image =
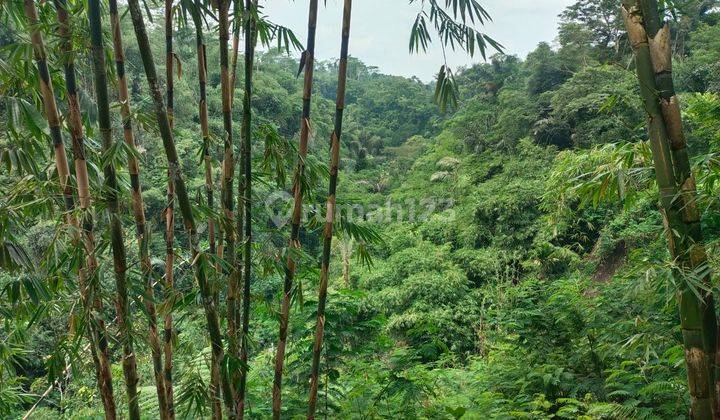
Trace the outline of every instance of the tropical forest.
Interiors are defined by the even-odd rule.
[[[720,0],[0,0],[0,419],[703,419],[720,420],[720,104]],[[399,50],[381,47],[382,36],[399,40]],[[509,31],[529,45],[524,51],[507,40]],[[388,60],[401,60],[403,71],[388,69]],[[553,19],[525,11],[543,8]]]

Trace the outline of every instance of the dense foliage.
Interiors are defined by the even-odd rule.
[[[337,199],[341,224],[333,245],[318,412],[334,418],[682,418],[688,414],[689,402],[675,292],[679,288],[666,246],[638,87],[617,1],[579,0],[562,13],[557,44],[542,43],[524,59],[500,54],[455,74],[461,98],[457,108],[442,115],[433,101],[434,87],[418,80],[382,74],[358,59],[350,58]],[[69,274],[83,257],[67,235],[47,130],[39,105],[29,37],[16,27],[0,25],[0,128],[0,235],[4,270],[0,272],[0,418],[19,418],[48,390],[33,417],[100,418],[103,410],[84,340],[77,281]],[[296,77],[298,62],[281,52],[269,51],[256,56],[254,87],[254,241],[247,416],[269,418],[280,297],[290,228],[287,224],[303,82]],[[681,99],[710,263],[716,273],[720,268],[720,19],[716,1],[676,1],[677,12],[672,23],[676,67],[673,72]],[[338,64],[323,61],[316,65],[311,138],[304,182],[306,206],[290,320],[283,392],[283,417],[304,416],[312,350],[323,225],[315,216],[322,214]],[[181,221],[177,216],[175,297],[158,303],[159,314],[174,311],[175,397],[179,417],[209,416],[210,344]],[[153,256],[165,255],[166,167],[136,43],[126,42],[126,65],[143,173],[142,180]],[[218,209],[205,206],[194,28],[185,26],[175,32],[175,50],[179,63],[175,85],[175,140],[196,213],[217,218]],[[131,244],[130,180],[123,146],[102,154],[93,105],[91,68],[79,52],[77,62],[89,162],[115,161],[126,241]],[[145,293],[140,267],[133,263],[128,272],[140,378],[140,407],[149,419],[158,411],[146,333]],[[219,187],[223,127],[219,72],[209,70],[207,91],[214,172]],[[98,234],[101,290],[108,309],[114,289],[108,234]],[[115,390],[122,390],[121,346],[111,310],[107,313]],[[48,59],[62,113],[65,88],[60,49],[48,48]],[[162,25],[149,32],[159,69],[164,62]],[[98,163],[90,166],[90,188],[99,194],[104,179]],[[104,202],[96,200],[97,232],[105,232]],[[211,277],[224,312],[224,276]],[[86,45],[86,30],[79,18],[74,27],[77,44]],[[219,63],[218,42],[208,42],[207,62]],[[120,132],[119,102],[111,107],[116,137]],[[160,278],[166,270],[161,256],[152,260],[154,273]],[[204,249],[209,245],[205,223],[198,227]],[[243,108],[233,107],[233,118],[239,128]],[[53,14],[48,1],[39,7],[42,16]],[[127,246],[130,261],[137,261],[137,247]],[[128,402],[116,391],[120,412]],[[122,24],[131,39],[129,18]]]

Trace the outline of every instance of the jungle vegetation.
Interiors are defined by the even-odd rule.
[[[455,69],[442,62],[434,82],[385,74],[353,55],[353,0],[342,0],[341,29],[335,38],[320,37],[317,0],[287,3],[307,18],[307,33],[295,33],[264,13],[263,0],[52,0],[0,0],[0,419],[309,418],[415,418],[720,419],[720,335],[716,300],[720,265],[720,2],[713,0],[577,0],[561,12],[557,40],[540,44],[524,58],[509,54],[484,26],[491,18],[480,0],[409,0],[418,13],[408,30],[409,52],[420,54],[432,48],[463,50],[474,64]],[[320,43],[336,46],[338,60],[318,60],[314,48]]]

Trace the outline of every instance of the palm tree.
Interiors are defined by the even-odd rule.
[[[302,210],[303,191],[301,187],[305,169],[305,160],[307,156],[308,141],[310,129],[310,111],[313,81],[315,40],[318,0],[310,0],[309,8],[308,23],[307,50],[303,52],[301,60],[301,67],[304,63],[304,72],[303,105],[302,109],[299,154],[293,186],[294,204],[291,222],[291,233],[289,241],[289,248],[300,248],[299,235]],[[282,374],[286,345],[292,286],[296,265],[289,251],[287,258],[280,315],[279,336],[275,359],[275,369],[273,385],[273,419],[279,419],[281,411],[281,400]]]
[[[185,228],[187,232],[195,274],[199,287],[212,348],[216,360],[221,361],[224,357],[224,349],[219,324],[217,311],[212,292],[207,280],[207,258],[200,250],[197,230],[185,182],[179,166],[178,155],[164,102],[159,87],[158,78],[142,13],[138,0],[127,0],[139,49],[145,72],[164,149],[174,184],[176,196]],[[232,395],[229,381],[226,375],[222,375],[223,398],[227,409],[232,415]]]
[[[691,402],[691,414],[694,419],[719,418],[717,404],[715,371],[717,364],[717,323],[712,292],[703,292],[700,298],[685,276],[694,276],[693,272],[705,272],[700,281],[710,286],[710,275],[700,225],[700,217],[696,204],[696,189],[689,162],[683,131],[678,98],[675,94],[672,79],[670,39],[668,26],[661,26],[657,0],[624,0],[622,9],[631,45],[635,54],[637,74],[645,109],[648,115],[648,128],[656,178],[660,193],[660,207],[666,229],[669,250],[678,267],[674,273],[681,286],[677,294]]]
[[[140,175],[140,169],[130,113],[130,102],[125,71],[125,57],[118,9],[117,0],[109,0],[110,19],[113,37],[113,43],[118,81],[118,95],[120,103],[120,111],[123,122],[123,132],[125,144],[135,153],[128,154],[128,168],[130,176],[132,193],[132,206],[139,252],[141,271],[145,286],[146,295],[144,301],[149,321],[149,342],[152,355],[153,369],[160,416],[163,420],[169,418],[167,397],[163,372],[162,356],[157,325],[157,316],[154,293],[154,282],[149,250],[149,233],[147,227]]]
[[[118,185],[113,161],[109,160],[103,163],[103,169],[105,181],[103,198],[107,207],[116,286],[116,309],[118,320],[118,326],[123,348],[123,368],[128,399],[129,414],[130,420],[137,420],[141,417],[138,402],[137,385],[138,379],[132,332],[132,319],[129,312],[129,306],[126,274],[127,264],[123,233],[119,212],[118,193]],[[99,0],[90,0],[88,4],[88,12],[92,49],[92,55],[95,91],[98,110],[98,120],[100,132],[102,139],[102,147],[104,154],[115,147],[112,138],[107,81],[106,67],[102,35],[101,8]]]
[[[323,235],[323,247],[318,300],[317,320],[312,362],[309,400],[307,419],[313,419],[315,414],[319,376],[319,363],[323,342],[325,318],[325,309],[327,294],[330,254],[333,231],[333,225],[335,217],[336,191],[338,176],[339,155],[343,116],[347,70],[349,36],[352,0],[344,0],[340,62],[338,73],[338,84],[336,98],[336,107],[334,129],[331,140],[330,179],[327,200],[327,207],[326,220]]]
[[[241,240],[243,241],[243,295],[242,318],[242,329],[240,355],[240,375],[237,396],[237,414],[241,420],[244,416],[244,408],[247,378],[248,340],[250,311],[252,223],[252,175],[251,158],[252,86],[254,54],[257,32],[256,24],[257,12],[257,0],[245,0],[244,20],[245,44],[244,69],[245,89],[243,103],[243,118],[241,130],[242,139],[241,152],[242,157],[241,168],[243,175],[242,180],[244,220],[243,226],[244,230]]]
[[[90,197],[89,184],[83,144],[83,132],[76,86],[74,64],[70,53],[65,64],[65,72],[70,114],[69,120],[72,140],[80,206],[84,217],[82,227],[73,212],[75,207],[70,178],[70,171],[60,128],[59,116],[52,83],[48,69],[44,43],[41,32],[37,29],[38,19],[37,11],[33,1],[24,0],[24,11],[31,28],[31,36],[45,111],[45,116],[49,126],[54,149],[55,163],[63,196],[68,223],[73,227],[73,243],[77,245],[82,244],[87,254],[85,266],[78,269],[78,282],[84,311],[91,317],[87,330],[98,386],[103,403],[106,419],[116,419],[116,409],[114,401],[105,323],[100,315],[102,311],[102,302],[91,289],[93,282],[88,283],[87,279],[97,275],[97,262],[95,258],[95,244],[90,206]],[[69,53],[72,49],[69,18],[65,2],[61,0],[55,0],[63,51]],[[75,232],[82,232],[80,236]]]

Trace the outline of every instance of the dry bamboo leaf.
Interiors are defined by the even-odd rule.
[[[647,36],[636,7],[633,7],[629,10],[622,6],[622,12],[628,33],[628,35],[633,51],[643,44],[647,44]]]
[[[177,71],[177,75],[178,79],[181,79],[182,77],[182,63],[179,57],[176,53],[173,52],[172,55],[177,65],[176,67]]]
[[[672,150],[679,150],[685,147],[685,139],[683,131],[683,127],[680,110],[679,101],[676,95],[673,95],[669,101],[665,100],[661,100],[661,105],[663,117],[670,140],[671,144],[670,145]]]
[[[683,218],[686,223],[698,222],[700,219],[699,211],[696,202],[696,187],[694,177],[692,175],[686,179],[681,188],[681,191],[683,195]]]
[[[685,357],[688,374],[688,385],[692,395],[707,395],[708,391],[708,386],[707,382],[697,379],[703,377],[703,373],[701,373],[707,369],[706,355],[702,349],[695,347],[685,348]]]
[[[671,72],[672,68],[671,48],[670,39],[670,30],[667,22],[660,31],[657,32],[654,38],[649,38],[649,46],[652,63],[655,73]]]
[[[675,242],[673,234],[667,217],[667,213],[665,209],[661,208],[662,221],[664,226],[664,230],[665,230],[668,243],[668,248],[670,252],[671,256],[675,257]]]

